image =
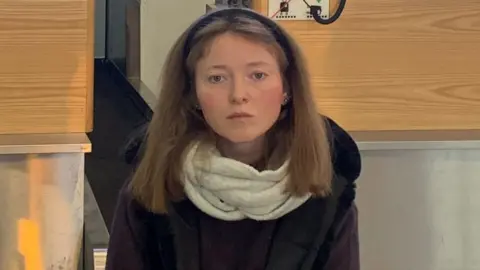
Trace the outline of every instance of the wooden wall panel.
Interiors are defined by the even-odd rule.
[[[280,22],[300,45],[308,59],[316,99],[321,110],[335,119],[350,130],[431,130],[454,129],[480,129],[480,1],[476,0],[452,1],[448,0],[347,0],[347,5],[341,18],[331,25],[324,26],[311,22]],[[265,14],[267,7],[267,0],[254,0],[253,8]],[[331,0],[334,9],[337,0]]]
[[[87,1],[87,8],[86,12],[87,18],[86,31],[86,69],[87,73],[86,76],[85,115],[85,132],[91,132],[93,129],[94,121],[94,117],[93,113],[94,109],[94,75],[95,41],[95,0],[84,0]]]
[[[93,0],[0,0],[0,134],[17,133],[48,133],[85,132],[91,127],[93,78]]]

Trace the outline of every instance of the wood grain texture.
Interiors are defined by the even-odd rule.
[[[95,0],[87,0],[87,38],[86,42],[87,56],[86,70],[87,68],[86,87],[85,114],[85,132],[90,132],[93,130],[94,122],[93,112],[94,108],[94,62],[95,54],[94,50],[95,34]]]
[[[89,17],[93,17],[93,0],[0,0],[0,134],[86,132],[92,108],[93,74],[93,24]]]
[[[347,0],[347,5],[341,18],[331,25],[324,26],[311,22],[281,22],[302,48],[307,57],[316,100],[321,111],[337,120],[349,130],[447,130],[480,129],[480,1],[476,0],[455,1],[439,0],[426,0],[422,1],[408,0]],[[255,0],[254,8],[265,14],[269,3],[265,0]],[[337,0],[331,0],[332,10],[337,6]]]

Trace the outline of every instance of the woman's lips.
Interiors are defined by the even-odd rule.
[[[233,113],[228,116],[227,115],[227,119],[233,119],[244,118],[248,118],[253,117],[252,115],[244,112],[235,112],[237,113]]]

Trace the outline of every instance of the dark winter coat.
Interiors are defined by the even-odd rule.
[[[357,210],[354,203],[355,193],[355,181],[359,176],[361,168],[360,154],[356,145],[350,136],[333,121],[328,120],[331,132],[331,140],[333,147],[333,160],[335,172],[332,195],[323,199],[310,199],[303,205],[280,219],[275,228],[266,260],[266,270],[359,270],[359,251],[357,217]],[[201,268],[199,234],[197,229],[199,210],[188,200],[172,204],[172,212],[167,216],[151,213],[144,208],[135,200],[127,189],[123,189],[120,194],[111,231],[106,270],[210,270]],[[139,147],[133,147],[130,152],[131,157],[136,155]]]

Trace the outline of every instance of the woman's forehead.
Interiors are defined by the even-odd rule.
[[[227,33],[216,37],[208,44],[208,48],[206,48],[201,61],[205,64],[212,66],[219,66],[228,64],[230,62],[242,63],[249,66],[258,66],[275,64],[277,63],[275,55],[271,46],[239,35]]]

